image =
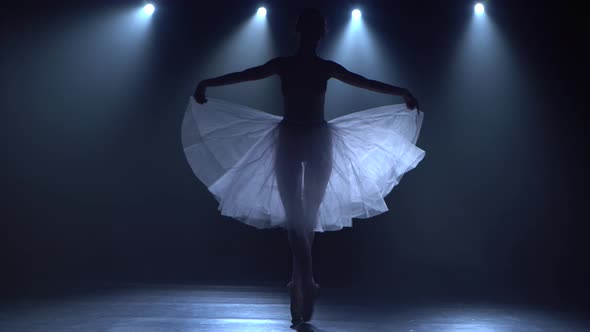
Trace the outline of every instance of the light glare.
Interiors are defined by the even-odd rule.
[[[153,14],[155,10],[155,9],[154,5],[150,4],[146,4],[143,9],[144,13],[149,16]]]
[[[474,8],[475,13],[478,15],[480,15],[484,13],[485,12],[485,8],[483,4],[481,3],[477,3]]]
[[[257,12],[257,15],[260,17],[265,17],[267,12],[267,11],[264,7],[260,7]]]
[[[355,19],[360,19],[361,17],[361,11],[357,9],[354,9],[352,12],[352,17]]]

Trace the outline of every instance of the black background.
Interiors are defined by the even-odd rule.
[[[206,78],[203,64],[212,61],[212,50],[256,11],[258,1],[159,2],[143,42],[133,49],[137,63],[124,50],[125,36],[116,36],[118,27],[102,31],[101,21],[117,12],[141,7],[141,2],[101,2],[23,2],[2,12],[1,100],[2,158],[1,186],[3,192],[0,230],[3,294],[24,294],[38,288],[62,287],[88,281],[255,283],[288,281],[290,270],[290,256],[285,234],[279,230],[256,230],[218,214],[216,202],[192,173],[184,158],[179,131],[187,100],[199,79]],[[326,286],[375,286],[387,291],[434,296],[508,297],[512,299],[587,304],[590,249],[586,212],[588,180],[582,78],[588,63],[581,51],[586,39],[578,7],[527,1],[488,1],[486,9],[514,62],[460,74],[452,65],[472,15],[472,2],[418,1],[362,1],[363,15],[389,54],[394,54],[399,77],[388,77],[387,82],[412,88],[427,115],[418,145],[428,152],[423,162],[386,198],[391,211],[342,231],[318,235],[314,251],[316,280]],[[277,56],[289,54],[294,48],[293,23],[305,1],[266,1]],[[329,28],[326,44],[347,21],[353,2],[309,1],[325,13]],[[234,99],[275,113],[281,99],[276,89],[260,95],[239,95]],[[355,110],[379,105],[383,99],[371,99],[364,96],[353,103]],[[243,68],[226,61],[216,75]],[[335,108],[327,103],[328,118],[349,112]],[[221,88],[209,93],[231,99]],[[356,97],[332,94],[333,100]],[[495,59],[492,48],[486,59]]]

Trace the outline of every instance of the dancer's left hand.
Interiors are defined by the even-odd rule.
[[[204,82],[204,81],[199,82],[199,83],[193,96],[197,102],[197,103],[202,104],[206,103],[207,101],[205,94],[206,92],[206,85]]]
[[[403,96],[405,102],[408,109],[412,110],[416,109],[419,110],[419,106],[418,101],[409,91],[406,91]]]

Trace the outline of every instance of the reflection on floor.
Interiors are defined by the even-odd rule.
[[[129,286],[58,297],[15,300],[0,307],[0,331],[44,331],[78,331],[82,332],[99,331],[118,332],[195,331],[236,332],[294,331],[289,328],[289,306],[286,289],[272,287],[131,285]],[[502,305],[474,305],[453,303],[423,304],[379,304],[365,301],[357,302],[354,298],[342,296],[342,291],[322,289],[322,295],[318,301],[314,318],[307,331],[327,332],[396,331],[412,332],[491,331],[564,331],[573,332],[590,331],[590,323],[572,314],[554,311]]]

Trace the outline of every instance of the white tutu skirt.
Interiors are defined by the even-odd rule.
[[[318,232],[333,231],[352,226],[352,218],[368,218],[388,211],[384,198],[401,179],[403,174],[416,167],[425,155],[424,151],[415,146],[421,128],[423,112],[408,110],[404,104],[379,107],[356,112],[320,123],[300,124],[284,121],[282,117],[226,101],[210,98],[206,104],[198,104],[191,96],[182,127],[182,141],[187,160],[198,179],[207,186],[218,202],[220,213],[257,228],[290,228],[305,227]]]

